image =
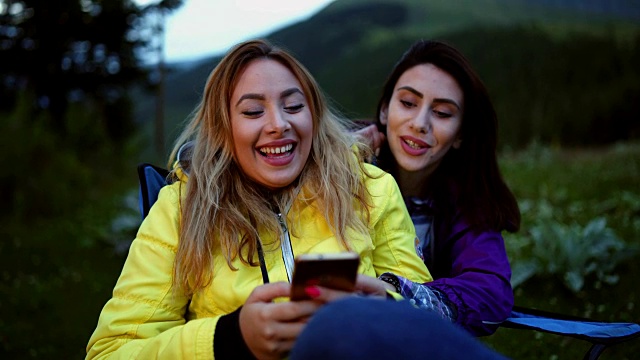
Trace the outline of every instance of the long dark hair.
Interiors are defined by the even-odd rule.
[[[475,229],[487,229],[514,232],[518,230],[520,225],[520,212],[515,197],[502,178],[497,162],[497,117],[486,88],[464,55],[453,47],[442,42],[421,40],[413,44],[403,55],[394,67],[385,84],[377,108],[376,118],[380,129],[386,129],[380,122],[380,111],[389,104],[397,81],[404,72],[415,66],[422,64],[431,64],[446,72],[455,79],[463,91],[464,101],[464,112],[460,131],[461,145],[459,149],[450,149],[434,173],[430,176],[427,191],[434,200],[437,206],[449,212],[459,210],[466,221]],[[387,144],[381,150],[379,161],[381,166],[393,174],[397,165]]]

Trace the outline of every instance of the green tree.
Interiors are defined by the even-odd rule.
[[[5,216],[21,219],[50,218],[62,213],[62,205],[88,197],[87,193],[109,185],[117,175],[116,168],[133,155],[129,140],[134,133],[133,106],[129,89],[134,85],[150,84],[149,90],[153,90],[152,63],[148,60],[164,37],[157,30],[155,14],[175,10],[183,0],[158,1],[144,6],[136,5],[130,0],[0,0],[0,142],[4,144],[5,155],[0,162],[0,187],[6,189],[0,198],[7,206],[0,214],[0,220],[5,220]]]
[[[59,134],[65,134],[67,130],[65,115],[70,103],[89,102],[98,109],[109,137],[120,141],[130,132],[133,121],[129,109],[127,89],[132,85],[148,80],[149,67],[144,65],[142,57],[148,53],[158,34],[151,26],[147,18],[159,10],[163,12],[173,10],[182,5],[182,0],[164,0],[150,5],[140,6],[129,0],[0,0],[0,95],[3,99],[0,110],[9,111],[15,107],[20,92],[27,92],[34,100],[31,106],[32,118],[36,119],[38,113],[45,112],[50,115],[52,128]]]

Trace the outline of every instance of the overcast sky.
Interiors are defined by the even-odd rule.
[[[292,23],[306,19],[335,0],[186,0],[184,5],[169,16],[167,20],[165,54],[167,62],[189,60],[222,53],[238,42],[265,35]],[[135,0],[142,5],[156,2],[158,0]]]

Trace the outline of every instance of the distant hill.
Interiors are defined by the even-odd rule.
[[[530,3],[542,6],[547,6],[560,9],[577,10],[582,12],[608,16],[613,16],[619,18],[633,20],[640,20],[640,3],[636,0],[528,0]]]
[[[575,99],[576,94],[567,92],[569,88],[576,92],[585,91],[593,96],[602,90],[589,74],[603,71],[610,94],[600,98],[640,98],[640,78],[632,59],[640,50],[640,7],[637,1],[625,0],[468,0],[402,0],[384,1],[350,0],[334,2],[308,20],[295,24],[269,35],[269,39],[289,49],[314,75],[338,108],[350,117],[364,117],[372,115],[380,88],[390,68],[409,44],[420,38],[445,40],[460,48],[470,59],[491,91],[501,118],[509,118],[510,125],[504,125],[501,134],[506,144],[516,147],[525,144],[533,138],[546,142],[579,143],[578,135],[588,138],[595,119],[568,120],[564,130],[546,129],[546,114],[560,113],[564,116],[571,116],[570,103],[577,100],[581,107],[594,102],[591,97]],[[168,76],[166,84],[167,139],[175,138],[175,130],[197,104],[208,75],[220,58],[213,56],[192,67],[176,70]],[[138,117],[142,122],[153,117],[153,101],[142,98],[138,102]],[[556,105],[544,96],[554,89],[544,84],[554,85],[569,104],[560,99]],[[620,111],[624,116],[637,118],[640,111],[637,107],[623,105]],[[591,111],[593,117],[607,117],[611,109],[603,105]],[[558,80],[556,76],[575,71],[573,84]],[[616,140],[619,134],[586,141],[604,142]],[[576,127],[587,129],[569,140],[564,133],[576,131]],[[612,100],[617,108],[623,100]],[[581,66],[560,60],[570,59]],[[554,62],[567,67],[559,70]],[[625,128],[631,137],[635,130]],[[558,116],[550,116],[556,123]]]

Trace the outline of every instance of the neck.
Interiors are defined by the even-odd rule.
[[[409,197],[413,196],[423,198],[427,196],[428,181],[432,172],[420,171],[408,171],[401,168],[397,168],[395,177],[401,192],[404,197]]]

